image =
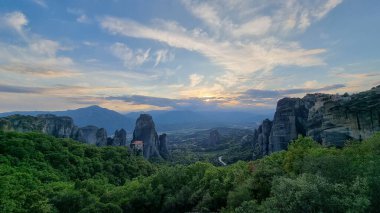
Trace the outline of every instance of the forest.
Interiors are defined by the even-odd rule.
[[[242,161],[226,166],[215,166],[208,162],[198,162],[187,165],[163,162],[155,163],[134,155],[125,147],[98,147],[84,144],[68,139],[59,139],[39,133],[0,132],[0,212],[212,212],[236,212],[240,213],[261,212],[376,212],[380,207],[380,133],[364,141],[348,141],[344,148],[323,147],[310,138],[300,137],[291,143],[288,150],[274,153],[256,161]]]

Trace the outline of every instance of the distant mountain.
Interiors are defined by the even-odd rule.
[[[153,116],[158,131],[172,131],[184,129],[208,129],[216,127],[236,127],[240,128],[257,126],[255,125],[265,118],[272,115],[272,113],[267,113],[257,114],[252,112],[230,111],[180,111],[174,110],[172,111],[152,111],[144,112]],[[133,112],[126,115],[129,119],[135,120],[142,112]]]
[[[90,106],[88,107],[63,111],[20,111],[0,113],[0,117],[3,117],[15,114],[35,116],[41,114],[53,114],[59,116],[68,116],[73,118],[75,125],[81,127],[91,125],[106,129],[109,135],[112,135],[116,129],[125,128],[129,134],[133,131],[137,119],[142,113],[150,114],[155,122],[157,131],[162,132],[184,130],[194,129],[198,130],[203,129],[209,129],[217,127],[251,128],[257,127],[255,125],[267,117],[272,116],[272,113],[259,113],[236,111],[181,111],[177,110],[165,111],[132,112],[125,115],[119,113],[115,111],[97,106]]]
[[[61,111],[20,111],[12,112],[0,113],[0,117],[3,117],[15,114],[26,115],[30,115],[35,116],[39,114],[53,114],[59,116],[68,116],[73,118],[74,122],[77,126],[84,127],[82,126],[92,125],[106,129],[109,135],[112,135],[115,131],[117,129],[123,128],[130,132],[133,130],[135,121],[115,111],[104,108],[97,106],[88,106],[90,107],[81,108],[73,110]]]

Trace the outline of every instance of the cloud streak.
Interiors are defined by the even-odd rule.
[[[130,68],[136,67],[141,65],[148,61],[149,59],[150,53],[150,49],[145,50],[139,49],[135,50],[130,49],[127,45],[123,43],[117,42],[110,47],[110,49],[113,55],[122,60],[125,67]]]
[[[264,39],[259,41],[243,43],[238,41],[234,42],[228,41],[218,41],[211,37],[200,34],[195,30],[190,31],[173,22],[168,22],[162,21],[162,26],[156,27],[146,26],[134,21],[126,19],[122,19],[114,17],[106,17],[101,20],[101,27],[113,34],[123,35],[130,37],[155,40],[176,48],[179,48],[198,52],[210,59],[214,63],[223,67],[227,70],[236,73],[252,73],[261,70],[268,70],[281,65],[312,66],[321,65],[325,63],[315,56],[326,51],[323,49],[314,49],[308,50],[304,49],[298,44],[294,42],[286,43],[280,41],[274,38]]]
[[[31,94],[29,93],[39,94],[41,93],[46,90],[44,88],[34,87],[15,86],[13,85],[4,85],[0,84],[0,92],[3,93],[26,93]]]
[[[298,94],[313,93],[323,92],[330,91],[346,87],[346,85],[342,84],[333,84],[335,85],[331,85],[319,88],[300,88],[281,90],[266,90],[252,89],[248,90],[242,94],[241,98],[251,98],[255,99],[259,98],[278,98],[286,96]]]
[[[174,99],[158,97],[147,96],[137,95],[132,95],[130,96],[114,96],[108,97],[105,99],[110,100],[120,100],[128,103],[134,105],[149,105],[161,107],[170,107],[171,109],[192,110],[197,110],[212,109],[216,109],[218,104],[212,101],[205,101],[208,99],[196,98],[178,99]]]

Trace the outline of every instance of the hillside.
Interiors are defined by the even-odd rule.
[[[184,212],[188,211],[209,212],[237,212],[241,213],[260,212],[376,212],[380,207],[380,133],[362,142],[352,142],[343,149],[327,148],[323,147],[309,138],[299,138],[289,146],[289,150],[275,153],[262,159],[250,162],[240,162],[223,167],[215,167],[208,163],[199,162],[185,166],[169,166],[162,164],[152,164],[139,157],[135,157],[124,147],[98,147],[83,144],[67,139],[58,139],[41,134],[33,133],[0,132],[0,212]]]

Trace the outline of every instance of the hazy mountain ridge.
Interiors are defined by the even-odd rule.
[[[156,123],[156,127],[157,131],[174,131],[186,129],[208,129],[218,127],[225,127],[254,128],[259,121],[271,114],[272,113],[262,113],[258,114],[251,112],[207,111],[158,111],[136,112],[132,112],[124,115],[115,111],[100,107],[95,105],[83,108],[63,111],[20,111],[0,113],[0,117],[4,117],[15,114],[35,116],[41,114],[53,114],[59,116],[68,116],[74,119],[75,124],[81,127],[91,125],[107,129],[107,133],[113,133],[118,129],[123,128],[127,130],[127,132],[132,132],[136,121],[140,114],[149,114],[153,116]]]

